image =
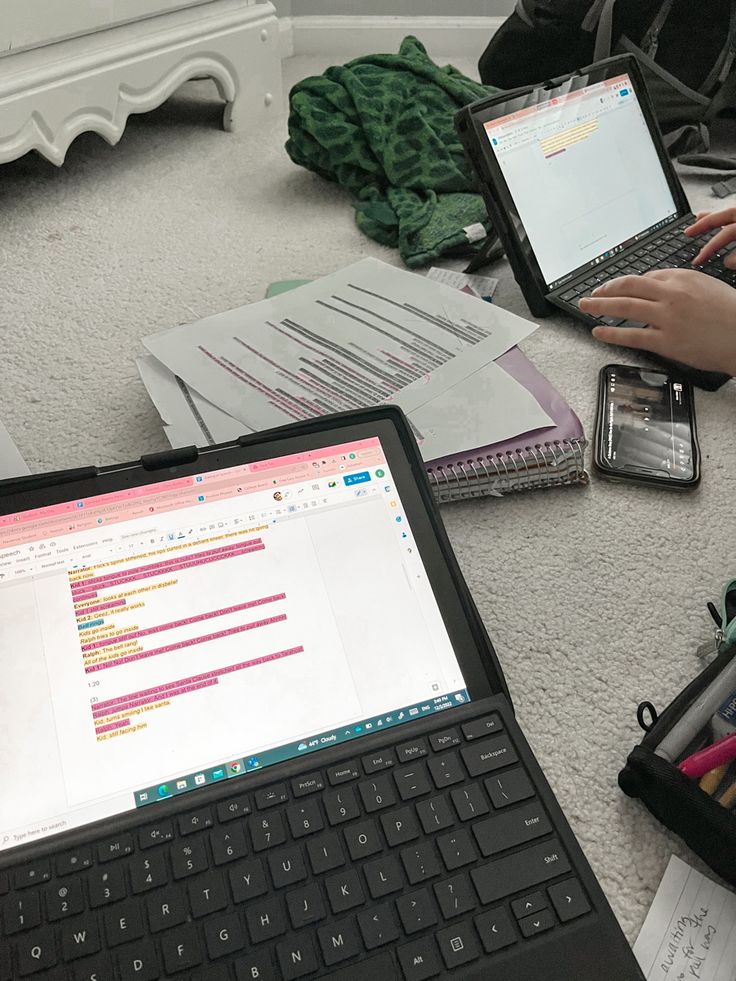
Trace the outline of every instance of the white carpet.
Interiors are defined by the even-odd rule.
[[[126,460],[166,446],[161,428],[132,363],[142,335],[259,299],[272,279],[319,276],[367,254],[396,262],[395,254],[372,243],[356,230],[350,205],[340,190],[293,166],[283,152],[284,126],[259,136],[225,134],[218,127],[220,108],[208,83],[195,83],[149,116],[133,118],[117,149],[88,134],[75,143],[61,172],[34,156],[5,166],[0,173],[0,340],[2,344],[1,416],[34,471]],[[634,939],[671,851],[692,857],[616,786],[616,774],[640,735],[635,722],[636,703],[646,697],[662,708],[700,668],[694,650],[712,631],[704,603],[718,598],[722,582],[734,573],[736,386],[732,383],[716,395],[699,393],[697,403],[703,459],[703,487],[688,496],[593,481],[590,487],[446,507],[443,517],[509,679],[519,718],[630,939]],[[589,433],[592,429],[598,368],[625,356],[602,348],[583,330],[561,319],[547,321],[523,347],[578,411]],[[521,295],[504,263],[496,302],[525,316]],[[287,62],[287,84],[324,69],[326,62],[312,58]],[[697,208],[714,208],[707,181],[698,178],[687,183]]]

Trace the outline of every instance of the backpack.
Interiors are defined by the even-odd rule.
[[[506,89],[540,83],[620,52],[635,54],[643,72],[670,155],[682,163],[722,170],[736,170],[736,160],[710,153],[710,125],[722,111],[736,107],[736,0],[591,0],[518,0],[515,11],[493,37],[478,64],[482,83]],[[713,189],[723,197],[732,190],[726,181]]]

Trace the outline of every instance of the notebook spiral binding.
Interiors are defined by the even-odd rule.
[[[574,438],[520,447],[513,451],[461,460],[455,463],[428,469],[427,474],[434,493],[439,503],[491,495],[502,495],[518,491],[576,484],[587,484],[589,479],[584,460],[586,440]]]

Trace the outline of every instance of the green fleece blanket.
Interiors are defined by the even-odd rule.
[[[361,57],[342,67],[330,67],[323,76],[306,78],[293,88],[290,97],[289,138],[285,148],[294,162],[346,188],[353,197],[357,223],[363,232],[383,244],[399,248],[402,259],[410,268],[423,265],[443,254],[483,238],[488,225],[487,214],[453,126],[454,113],[464,105],[495,91],[466,77],[451,66],[437,67],[416,37],[406,37],[397,55],[383,54]]]

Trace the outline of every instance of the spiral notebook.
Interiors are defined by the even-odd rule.
[[[505,441],[479,448],[466,450],[427,463],[427,475],[439,504],[486,496],[502,496],[512,492],[578,484],[587,485],[590,478],[585,468],[585,451],[587,443],[580,419],[560,394],[518,347],[513,347],[497,359],[496,363],[535,396],[540,405],[554,421],[555,426],[531,431]],[[471,295],[478,297],[477,283],[488,284],[491,295],[498,281],[467,276],[432,267],[428,277],[450,284]],[[275,283],[268,288],[267,297],[290,290],[308,281],[298,280]]]
[[[462,452],[430,462],[427,467],[427,474],[438,502],[442,503],[490,495],[500,496],[511,492],[577,484],[587,484],[589,479],[585,466],[584,456],[587,443],[582,425],[576,414],[552,385],[535,367],[518,347],[514,347],[497,359],[497,364],[533,394],[541,406],[555,422],[555,426],[531,431],[501,443]]]

